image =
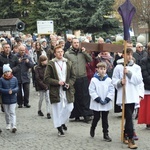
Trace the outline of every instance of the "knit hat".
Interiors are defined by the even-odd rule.
[[[47,42],[45,38],[44,38],[40,40],[41,45],[43,42]]]
[[[3,73],[8,72],[8,71],[12,72],[12,70],[9,65],[10,64],[4,64],[3,67]]]

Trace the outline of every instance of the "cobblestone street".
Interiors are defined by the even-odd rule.
[[[38,97],[38,93],[31,87],[30,100],[31,108],[16,108],[17,120],[17,132],[14,134],[9,131],[5,129],[5,124],[4,113],[0,112],[0,128],[2,129],[2,133],[0,135],[0,150],[123,150],[128,150],[127,145],[121,143],[120,137],[121,135],[120,131],[121,123],[121,119],[120,114],[114,114],[112,109],[109,115],[109,134],[112,139],[112,142],[107,142],[103,141],[103,138],[101,124],[101,120],[96,130],[96,134],[94,138],[91,138],[89,134],[90,124],[85,123],[81,121],[82,122],[75,122],[71,119],[68,125],[68,130],[65,137],[58,137],[57,131],[53,126],[52,119],[46,119],[45,100],[43,103],[43,112],[45,115],[44,117],[40,117],[37,115]],[[150,150],[149,138],[150,134],[150,130],[146,130],[144,125],[137,125],[137,120],[135,120],[135,127],[139,140],[136,142],[139,150]]]

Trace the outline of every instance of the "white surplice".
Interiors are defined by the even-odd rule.
[[[60,85],[59,94],[60,98],[60,102],[58,103],[56,103],[52,104],[52,108],[53,122],[55,128],[59,127],[63,124],[66,124],[68,122],[71,112],[73,108],[73,103],[68,103],[67,100],[66,95],[66,91],[63,91],[62,85],[61,87]],[[67,67],[66,62],[62,60],[57,60],[59,61],[55,62],[55,65],[59,79],[59,81],[64,81],[64,82],[66,81],[66,77]]]

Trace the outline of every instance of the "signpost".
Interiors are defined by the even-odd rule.
[[[37,21],[37,33],[40,34],[50,34],[54,33],[54,24],[52,20],[48,20],[50,21]]]

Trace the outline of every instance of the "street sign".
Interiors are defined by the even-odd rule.
[[[37,21],[37,33],[40,34],[50,34],[54,33],[54,25],[52,20],[48,20],[50,21]]]

